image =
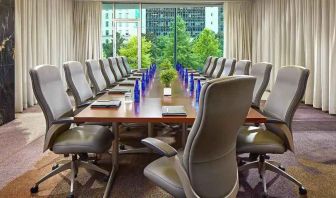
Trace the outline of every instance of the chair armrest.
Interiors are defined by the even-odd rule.
[[[153,138],[146,138],[141,140],[141,142],[149,148],[153,150],[155,152],[161,155],[168,157],[172,157],[176,155],[177,153],[177,151],[172,147],[168,144],[160,140]]]
[[[268,117],[266,119],[266,123],[276,123],[285,124],[287,123],[279,119]]]
[[[74,118],[72,117],[64,117],[60,118],[57,120],[55,120],[51,123],[54,124],[70,124],[75,123]]]

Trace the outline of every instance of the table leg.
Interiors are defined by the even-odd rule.
[[[112,155],[112,168],[108,182],[103,197],[105,198],[109,197],[110,192],[117,172],[119,167],[118,157],[119,153],[119,123],[113,123],[113,127],[114,137]]]
[[[182,125],[182,147],[184,148],[185,147],[188,135],[187,129],[187,125],[188,124],[184,123]]]
[[[154,124],[149,122],[148,125],[148,137],[154,137],[153,125]]]

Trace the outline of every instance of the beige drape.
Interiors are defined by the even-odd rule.
[[[87,2],[83,1],[83,2],[76,1],[74,5],[74,31],[75,53],[76,59],[84,64],[86,59],[97,59],[101,58],[101,22],[102,2]]]
[[[68,0],[16,0],[15,3],[15,83],[15,107],[17,112],[21,112],[22,110],[35,104],[36,104],[29,75],[29,70],[39,64],[53,64],[60,68],[60,72],[64,72],[61,67],[63,62],[73,59],[73,2]]]
[[[297,1],[289,0],[255,0],[253,4],[252,37],[252,62],[267,61],[274,64],[270,86],[274,83],[275,77],[279,68],[285,65],[301,65],[309,68],[311,72],[305,96],[305,102],[330,113],[335,114],[336,110],[336,43],[335,39],[336,35],[336,0],[301,0]]]
[[[238,1],[236,2],[232,1],[224,2],[224,57],[230,58],[245,59],[251,59],[251,17],[252,5],[251,1]]]

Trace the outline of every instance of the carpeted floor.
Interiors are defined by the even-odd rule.
[[[302,182],[308,190],[308,197],[336,197],[336,189],[334,184],[336,180],[336,117],[302,104],[295,115],[293,126],[296,154],[290,153],[277,156],[271,156],[271,158],[280,162],[285,166],[286,170]],[[44,119],[38,107],[34,107],[22,114],[18,115],[15,121],[4,126],[0,127],[0,197],[31,197],[29,190],[38,178],[50,171],[52,164],[63,158],[50,152],[42,154],[44,126]],[[143,176],[143,168],[159,156],[152,154],[143,154],[141,155],[122,155],[119,170],[111,193],[111,197],[172,197],[154,185]],[[76,185],[76,195],[80,197],[102,197],[106,183],[102,179],[101,175],[80,169]],[[64,172],[40,185],[40,192],[33,197],[65,197],[69,189],[69,172]],[[270,197],[299,197],[297,187],[290,182],[274,174],[268,173],[267,177]],[[240,188],[238,197],[259,197],[262,190],[256,170],[240,174]],[[146,128],[142,130],[123,132],[123,140],[128,141],[136,136],[140,139],[146,136]],[[109,168],[111,161],[107,158],[103,158],[99,163],[104,167]]]

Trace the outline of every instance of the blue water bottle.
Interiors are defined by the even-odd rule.
[[[199,78],[197,82],[196,95],[196,103],[199,103],[200,94],[201,90],[201,83]]]
[[[188,77],[188,71],[189,70],[185,69],[185,76],[184,77],[185,85],[189,84],[188,83],[189,78]]]
[[[193,93],[194,91],[194,76],[192,72],[190,75],[190,84],[189,82],[190,86],[190,92]]]
[[[134,102],[138,103],[139,101],[140,103],[140,95],[139,84],[138,79],[136,79],[134,89]]]

